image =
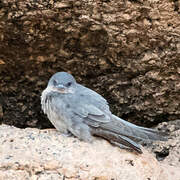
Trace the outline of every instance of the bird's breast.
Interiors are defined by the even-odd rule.
[[[41,99],[42,108],[45,114],[47,114],[47,116],[48,118],[58,131],[62,132],[63,133],[67,133],[68,130],[67,129],[68,113],[66,109],[65,110],[66,106],[65,103],[64,103],[62,98],[55,93],[56,94],[52,94],[46,94],[46,96],[42,96],[45,94],[42,94]]]

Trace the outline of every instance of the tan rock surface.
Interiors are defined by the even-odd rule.
[[[28,128],[26,129],[19,129],[11,126],[1,125],[0,128],[0,180],[10,180],[14,179],[19,180],[30,179],[47,180],[51,179],[88,180],[109,180],[111,179],[118,180],[178,180],[180,173],[180,167],[179,169],[172,166],[164,165],[162,166],[146,149],[142,155],[138,155],[112,146],[107,141],[100,139],[95,139],[93,143],[91,144],[79,141],[77,138],[69,137],[65,137],[55,130],[41,130]]]

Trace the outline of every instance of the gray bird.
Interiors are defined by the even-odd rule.
[[[77,83],[75,79],[72,75],[65,72],[58,72],[53,75],[50,79],[48,83],[47,88],[42,92],[41,99],[41,103],[43,112],[47,115],[49,119],[56,129],[62,133],[67,135],[70,133],[77,137],[81,140],[92,142],[92,135],[99,136],[104,138],[108,140],[113,144],[122,148],[126,148],[130,150],[133,150],[139,153],[142,153],[141,147],[139,143],[140,141],[161,140],[166,140],[166,137],[161,133],[153,129],[141,127],[128,122],[112,114],[109,108],[107,101],[100,95],[94,91],[81,85]]]

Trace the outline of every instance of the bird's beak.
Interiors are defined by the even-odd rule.
[[[68,89],[68,88],[61,84],[58,85],[53,87],[53,91],[54,91],[65,94],[68,93],[72,93],[71,90]]]
[[[57,90],[61,92],[64,92],[65,90],[65,89],[64,85],[60,84],[56,86]]]

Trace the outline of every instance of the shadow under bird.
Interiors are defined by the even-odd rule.
[[[112,114],[109,108],[107,101],[100,95],[94,91],[79,84],[71,74],[64,72],[57,72],[51,77],[49,81],[46,89],[42,92],[41,99],[41,104],[43,112],[47,115],[49,119],[56,129],[65,135],[72,134],[80,139],[85,141],[92,142],[92,135],[98,136],[102,137],[106,139],[111,143],[122,148],[133,150],[139,153],[142,153],[141,147],[139,143],[141,141],[167,140],[163,133],[153,129],[141,127],[128,122]]]

